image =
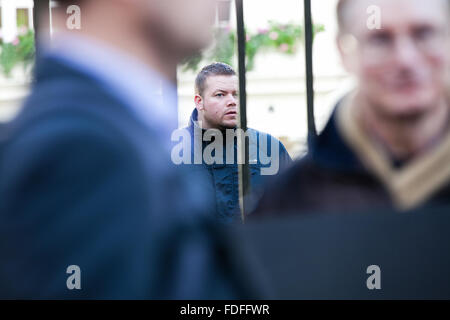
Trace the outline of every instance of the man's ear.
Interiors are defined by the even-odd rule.
[[[198,111],[200,111],[204,109],[203,99],[200,94],[196,94],[194,99],[195,105]]]
[[[355,73],[356,69],[356,65],[355,64],[358,44],[356,39],[353,35],[349,34],[339,34],[336,39],[337,46],[339,51],[342,63],[347,72],[351,73]]]

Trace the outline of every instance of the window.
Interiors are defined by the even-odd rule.
[[[17,26],[20,27],[25,27],[30,28],[29,13],[29,9],[23,8],[19,9],[17,9]]]
[[[224,27],[228,26],[230,22],[231,6],[231,0],[218,0],[217,7],[217,23],[219,27]]]

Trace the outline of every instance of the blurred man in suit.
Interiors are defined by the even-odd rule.
[[[351,211],[382,208],[393,208],[404,211],[428,205],[450,203],[450,118],[449,81],[450,59],[449,17],[450,9],[448,0],[340,0],[337,8],[339,25],[338,45],[345,67],[358,81],[356,89],[339,102],[325,129],[310,146],[309,152],[266,193],[257,210],[258,214],[279,211],[305,212],[312,211]]]
[[[177,63],[184,57],[205,46],[210,39],[210,26],[214,20],[215,2],[208,0],[79,0],[61,1],[51,17],[56,31],[51,43],[44,43],[36,67],[35,83],[20,115],[6,129],[7,139],[1,146],[0,177],[0,298],[233,298],[246,297],[247,293],[226,254],[217,255],[218,250],[224,254],[216,231],[209,224],[210,196],[197,190],[187,174],[172,164],[170,158],[170,135],[177,125],[176,92],[173,81]],[[78,32],[66,30],[66,7],[77,4],[81,9],[81,28]]]

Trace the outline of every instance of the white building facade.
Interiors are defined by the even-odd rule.
[[[34,0],[0,0],[0,9],[1,13],[0,24],[0,35],[4,42],[12,42],[17,36],[19,32],[19,27],[24,27],[29,29],[33,29],[33,12]]]
[[[33,29],[34,22],[33,15],[34,0],[0,0],[0,38],[2,42],[7,43],[13,42],[17,37],[22,29]],[[17,113],[21,103],[28,93],[29,78],[24,73],[22,68],[16,68],[11,78],[5,78],[0,72],[0,122],[9,120]]]

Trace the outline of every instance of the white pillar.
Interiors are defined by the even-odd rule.
[[[34,30],[34,17],[33,13],[34,9],[34,1],[30,4],[28,13],[29,15],[29,28],[33,30]]]
[[[2,33],[4,42],[12,42],[16,38],[18,33],[17,24],[17,15],[15,1],[13,0],[1,0],[2,14]]]

